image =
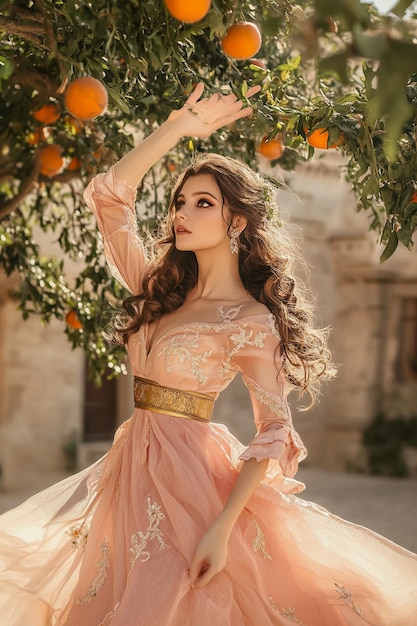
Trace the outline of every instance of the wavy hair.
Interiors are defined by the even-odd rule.
[[[184,302],[187,294],[197,281],[198,266],[195,254],[190,251],[180,251],[176,249],[173,222],[173,211],[184,184],[190,177],[205,174],[211,175],[217,183],[230,214],[229,229],[234,215],[241,215],[247,218],[247,225],[240,235],[239,264],[240,276],[244,286],[254,299],[267,306],[275,318],[287,380],[301,392],[308,391],[313,403],[316,398],[321,380],[334,377],[335,371],[327,345],[328,329],[317,328],[314,323],[313,297],[300,280],[295,279],[293,273],[296,264],[303,261],[296,244],[277,217],[277,208],[274,198],[274,189],[265,179],[238,160],[214,154],[206,154],[196,158],[180,175],[172,190],[168,214],[162,225],[160,236],[152,245],[152,260],[149,270],[143,280],[141,293],[126,299],[123,304],[125,313],[115,321],[114,328],[117,339],[125,344],[131,334],[137,333],[141,325],[154,322],[162,316],[179,308]]]

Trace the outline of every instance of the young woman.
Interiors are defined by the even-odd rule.
[[[200,158],[182,174],[174,187],[163,237],[150,257],[136,231],[134,204],[137,186],[148,169],[184,136],[206,137],[219,128],[252,113],[232,95],[202,98],[203,87],[199,84],[182,109],[173,112],[165,123],[107,172],[92,180],[84,196],[97,218],[111,270],[134,295],[125,302],[126,316],[116,323],[116,333],[126,344],[134,378],[135,414],[118,429],[111,451],[95,465],[45,491],[0,518],[0,615],[5,626],[260,626],[296,624],[307,626],[415,626],[417,622],[417,556],[365,529],[339,519],[322,508],[294,497],[304,486],[293,478],[306,451],[293,427],[286,397],[291,389],[308,390],[314,400],[319,380],[334,375],[323,332],[313,326],[310,307],[291,276],[294,249],[276,218],[271,191],[264,180],[240,162],[213,154]],[[210,422],[213,401],[240,371],[252,399],[257,435],[246,449],[222,426]]]

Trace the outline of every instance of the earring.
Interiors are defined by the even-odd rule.
[[[238,254],[239,250],[239,238],[240,232],[237,230],[233,230],[230,236],[230,250],[232,254]]]

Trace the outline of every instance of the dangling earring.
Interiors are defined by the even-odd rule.
[[[232,254],[238,254],[239,250],[239,238],[240,232],[237,230],[233,230],[230,236],[230,249]]]

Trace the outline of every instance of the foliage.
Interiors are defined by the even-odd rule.
[[[384,414],[378,414],[363,432],[363,442],[368,452],[368,461],[370,473],[398,477],[408,476],[409,470],[403,454],[405,446],[417,448],[417,415],[412,417],[406,418],[402,416],[388,419]]]
[[[115,374],[122,371],[120,347],[106,348],[102,331],[108,317],[108,301],[115,307],[126,294],[107,273],[95,227],[82,201],[82,190],[93,174],[106,169],[134,144],[134,138],[146,135],[184,101],[198,79],[205,82],[208,93],[227,85],[242,98],[249,84],[262,84],[253,119],[221,131],[206,142],[186,138],[160,166],[150,171],[140,190],[140,219],[154,223],[163,210],[171,177],[195,150],[211,150],[243,158],[256,168],[258,147],[263,137],[285,136],[286,149],[278,162],[285,170],[312,158],[315,150],[306,142],[306,129],[329,128],[329,143],[342,138],[339,148],[348,158],[346,174],[358,197],[358,208],[371,215],[370,227],[381,234],[385,249],[382,258],[388,258],[399,242],[410,248],[417,221],[415,196],[417,164],[416,128],[417,56],[413,17],[403,18],[412,1],[400,0],[392,15],[380,16],[372,7],[355,0],[301,0],[297,6],[287,0],[240,1],[214,0],[207,16],[197,24],[182,24],[169,15],[162,0],[125,0],[122,4],[105,0],[0,0],[0,262],[7,274],[16,273],[21,281],[17,295],[24,317],[36,311],[47,324],[53,316],[63,320],[68,309],[75,309],[84,325],[82,330],[65,329],[73,346],[84,346],[97,381],[109,362]],[[87,123],[74,120],[64,109],[64,94],[67,83],[82,75],[95,76],[105,84],[110,98],[108,113]],[[49,101],[59,104],[63,112],[58,121],[46,129],[46,142],[61,145],[67,164],[77,156],[78,169],[67,169],[51,178],[40,175],[39,152],[44,143],[35,144],[28,139],[40,126],[31,113]],[[245,61],[234,61],[224,55],[219,41],[231,24],[240,19],[258,23],[264,38],[258,57],[265,60],[266,69]],[[53,237],[60,249],[59,260],[47,257],[42,250],[43,232]],[[71,280],[71,262],[77,261],[81,269]]]

